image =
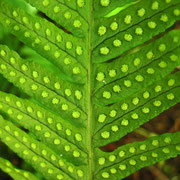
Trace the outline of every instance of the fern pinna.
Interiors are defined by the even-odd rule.
[[[28,5],[36,8],[36,13],[30,13],[25,9],[18,7],[8,0],[0,0],[0,21],[6,29],[27,46],[31,48],[48,62],[48,66],[36,59],[28,60],[7,46],[0,44],[0,73],[10,82],[28,95],[24,98],[15,96],[11,93],[0,91],[0,138],[5,144],[27,162],[47,180],[76,179],[88,180],[115,179],[119,180],[124,178],[143,167],[151,165],[159,161],[180,155],[180,132],[168,133],[149,138],[144,141],[134,142],[121,146],[112,152],[104,152],[98,148],[118,140],[159,114],[180,101],[180,72],[171,73],[180,63],[179,51],[180,41],[180,32],[172,27],[180,16],[180,0],[125,0],[121,1],[113,0],[25,0]],[[15,167],[4,158],[0,158],[0,168],[16,180],[36,180],[40,178],[32,173]]]

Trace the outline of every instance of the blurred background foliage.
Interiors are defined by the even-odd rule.
[[[100,148],[106,151],[111,151],[124,144],[134,141],[139,141],[156,134],[159,134],[167,132],[171,132],[180,131],[180,104],[178,104],[147,123],[142,126],[134,132],[126,136],[119,141],[112,143],[107,146]],[[158,163],[156,165],[145,168],[135,173],[127,178],[125,179],[128,180],[180,180],[180,157],[172,159]],[[12,49],[18,52],[25,60],[29,61],[33,60],[41,64],[50,70],[55,72],[59,71],[54,67],[45,59],[38,54],[33,50],[22,43],[16,37],[11,34],[0,24],[0,44],[4,44],[8,46]],[[14,153],[5,145],[0,141],[0,156],[5,158],[11,161],[16,167],[30,171],[37,175],[39,179],[43,180],[42,176],[33,169],[25,162]],[[12,93],[19,97],[24,98],[30,98],[19,89],[15,87],[12,83],[10,83],[0,74],[0,90],[8,93]],[[37,9],[31,6],[22,0],[5,0],[7,1],[15,6],[19,7],[23,9],[31,15],[36,16],[43,16],[43,14],[37,11]],[[0,171],[0,180],[13,180],[8,175]],[[174,28],[179,28],[179,24],[178,22]],[[63,75],[59,72],[60,76]],[[177,68],[176,71],[180,69]]]

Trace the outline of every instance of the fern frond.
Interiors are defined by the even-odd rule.
[[[0,157],[0,169],[8,174],[15,180],[38,180],[38,178],[31,173],[27,171],[15,168],[9,161],[5,159]]]

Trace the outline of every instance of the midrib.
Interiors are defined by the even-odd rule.
[[[91,27],[93,19],[92,17],[93,15],[93,0],[89,0],[89,16],[88,20],[89,24],[88,33],[87,43],[88,51],[88,75],[87,82],[88,90],[87,88],[88,102],[88,114],[87,129],[88,132],[87,135],[88,148],[87,146],[88,152],[88,167],[87,171],[88,175],[88,179],[86,180],[93,180],[93,157],[92,140],[92,99],[91,95],[92,89],[91,79],[92,72],[91,74],[92,67],[91,58],[92,46],[91,42],[92,36],[92,27]]]

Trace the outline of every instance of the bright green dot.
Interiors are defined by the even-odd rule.
[[[27,17],[23,17],[22,19],[25,24],[29,24],[29,21]]]
[[[9,132],[11,130],[9,126],[6,125],[5,128],[5,130]]]
[[[139,117],[137,113],[134,113],[131,115],[132,119],[138,119]]]
[[[45,132],[44,135],[46,138],[50,137],[51,135],[49,132]]]
[[[105,164],[105,158],[103,157],[99,158],[98,161],[99,165],[101,165]]]
[[[134,66],[138,66],[140,64],[141,60],[139,58],[135,58],[133,64],[134,62]]]
[[[54,56],[57,60],[60,56],[60,52],[56,51],[54,52]]]
[[[115,125],[111,127],[111,129],[113,132],[117,132],[119,129],[117,125]]]
[[[106,7],[110,4],[110,0],[100,0],[100,4],[105,7]]]
[[[109,76],[112,78],[116,76],[116,74],[117,74],[115,69],[111,69],[110,71],[109,69]]]
[[[1,63],[1,68],[2,70],[6,70],[7,69],[6,65],[2,64]]]
[[[123,43],[119,40],[117,39],[113,41],[113,45],[116,47],[120,47],[122,44]]]
[[[62,130],[62,125],[59,123],[57,123],[56,126],[57,130]]]
[[[171,138],[169,137],[165,137],[164,142],[168,144],[171,142]]]
[[[143,114],[144,112],[145,114],[150,112],[150,109],[146,107],[145,106],[142,110]]]
[[[162,151],[166,154],[170,153],[170,150],[167,148],[163,148]]]
[[[152,51],[149,51],[146,55],[147,59],[152,59],[154,55]]]
[[[124,64],[123,66],[122,64],[121,71],[125,73],[126,72],[127,72],[129,68],[127,64]]]
[[[157,10],[159,8],[159,4],[156,0],[155,3],[154,1],[151,7],[152,10]]]
[[[41,26],[37,21],[35,24],[35,27],[38,31],[41,27]]]
[[[24,150],[23,153],[24,155],[28,155],[29,154],[28,150]]]
[[[98,118],[98,122],[103,123],[105,121],[106,117],[106,115],[104,114],[100,114]]]
[[[77,170],[77,173],[79,177],[83,177],[84,176],[84,172],[81,170]]]
[[[83,48],[81,46],[77,46],[76,49],[76,54],[78,55],[82,55],[83,53]]]
[[[113,86],[113,90],[115,93],[119,93],[121,90],[120,86],[119,85],[115,85]]]
[[[78,141],[82,141],[82,137],[81,134],[77,133],[76,135],[75,133],[75,139]]]
[[[30,113],[34,112],[33,111],[32,107],[28,106],[27,109],[28,112]]]
[[[54,88],[59,90],[60,88],[60,84],[61,83],[57,82],[54,84]]]
[[[62,104],[62,110],[65,111],[69,109],[67,108],[69,108],[67,104]]]
[[[135,106],[136,105],[139,103],[139,99],[140,98],[137,97],[133,98],[132,102]]]
[[[136,166],[136,161],[134,159],[130,159],[129,162],[129,164],[134,166],[135,164]]]
[[[10,71],[10,75],[11,77],[15,77],[16,75],[16,73],[12,71]]]
[[[105,139],[109,138],[110,134],[110,132],[106,131],[105,131],[101,133],[101,137]]]
[[[73,154],[74,157],[79,157],[80,155],[81,154],[77,151],[74,151]]]
[[[127,126],[129,123],[129,121],[125,119],[123,119],[121,123],[122,126]]]
[[[42,130],[41,126],[37,125],[35,126],[35,130],[40,131]]]
[[[38,157],[37,156],[33,156],[32,160],[35,161],[39,160],[38,159]]]
[[[173,93],[171,93],[167,95],[167,99],[169,100],[173,100],[175,97]]]
[[[156,28],[157,24],[154,22],[150,21],[149,23],[148,21],[148,26],[151,30],[152,29]]]
[[[153,102],[154,106],[158,107],[161,106],[161,101],[157,100]]]
[[[163,88],[159,85],[158,85],[154,88],[155,92],[160,92],[162,89]]]
[[[13,13],[12,13],[14,17],[18,17],[18,15],[17,11],[13,11]]]
[[[66,48],[70,50],[70,48],[71,50],[73,46],[72,42],[66,42]]]
[[[77,0],[77,4],[80,8],[84,7],[85,3],[85,1],[83,0]]]
[[[72,114],[72,116],[76,119],[80,117],[80,112],[76,111],[75,110]]]
[[[74,27],[76,28],[80,28],[82,24],[81,23],[79,20],[75,20],[73,24]]]
[[[103,172],[102,175],[102,177],[107,179],[108,177],[109,179],[109,175],[110,176],[108,172]]]
[[[43,91],[41,95],[42,95],[43,99],[44,98],[48,97],[48,93],[45,91]]]
[[[136,149],[134,147],[130,147],[129,150],[130,153],[135,153]]]
[[[124,37],[125,40],[129,42],[133,39],[132,35],[130,34],[125,34]]]
[[[158,146],[159,144],[158,140],[153,140],[152,143],[153,146]]]
[[[117,172],[118,171],[114,168],[111,168],[110,171],[112,174],[116,174]]]
[[[117,31],[118,26],[117,22],[113,22],[113,24],[112,22],[110,26],[111,30],[115,31],[116,29]]]
[[[111,93],[108,91],[104,91],[103,93],[103,97],[106,99],[110,99],[111,97]]]
[[[33,84],[31,87],[32,90],[37,90],[38,86],[37,88],[37,85]]]
[[[126,15],[126,17],[124,19],[125,24],[130,24],[132,21],[132,16],[130,15]]]
[[[16,62],[15,58],[13,57],[11,57],[10,60],[11,64],[13,64],[13,66]]]
[[[114,155],[110,155],[109,157],[109,161],[113,162],[114,161],[116,160],[116,156]]]
[[[180,151],[180,145],[177,145],[176,148],[177,151]]]
[[[80,68],[78,67],[74,67],[73,70],[73,74],[79,74],[80,72]]]
[[[150,94],[148,91],[146,91],[143,93],[143,97],[146,99],[149,98]]]
[[[154,74],[155,72],[156,71],[152,68],[148,68],[147,71],[148,74]]]
[[[55,155],[52,154],[51,156],[51,160],[55,161],[57,159]]]
[[[66,19],[70,19],[71,17],[71,13],[67,11],[64,15],[64,16]]]
[[[126,87],[130,87],[132,84],[130,80],[126,80],[125,79],[124,84]]]
[[[98,34],[101,36],[105,34],[107,30],[105,26],[100,26],[98,30]]]
[[[128,104],[127,103],[123,103],[121,106],[121,109],[125,111],[126,110],[128,109]]]
[[[166,15],[162,15],[160,19],[162,22],[167,22],[168,20],[168,16]]]
[[[135,33],[138,35],[142,35],[143,33],[143,29],[139,27],[137,29],[136,27]]]
[[[66,133],[69,137],[72,133],[73,132],[69,129],[66,129]]]
[[[17,114],[17,119],[20,120],[22,120],[23,117],[20,113],[18,116]]]
[[[111,110],[109,115],[111,116],[109,117],[115,117],[117,113],[117,111],[115,110]]]
[[[32,143],[31,146],[34,150],[35,149],[37,148],[36,144]]]
[[[60,10],[59,6],[55,6],[53,10],[55,12],[53,13],[58,13]]]
[[[20,148],[20,144],[16,143],[15,146],[15,148]]]
[[[160,44],[159,47],[159,51],[163,52],[164,51],[166,50],[166,45],[164,44]]]
[[[34,78],[37,78],[38,76],[38,72],[34,71],[33,72],[32,74]]]
[[[19,26],[15,25],[14,28],[15,31],[19,31],[20,30]]]
[[[155,157],[153,158],[158,157],[158,154],[153,152],[152,155],[152,157]]]
[[[100,48],[100,54],[106,55],[109,54],[109,48],[105,47],[101,47],[103,48]]]
[[[51,46],[47,44],[47,45],[44,46],[44,50],[47,51],[48,51],[52,48],[49,47]]]
[[[55,145],[59,145],[60,144],[60,140],[59,139],[55,139],[54,142]]]
[[[55,98],[52,99],[52,104],[58,104],[59,103],[59,99]]]
[[[170,0],[165,0],[166,3],[170,3],[172,1]]]
[[[178,59],[179,58],[175,55],[171,55],[170,57],[171,61],[176,62]]]
[[[69,166],[68,169],[68,171],[72,173],[74,170],[72,166]]]
[[[101,82],[102,81],[104,80],[105,76],[103,72],[99,72],[96,77],[96,80]]]
[[[45,6],[45,7],[49,5],[49,0],[43,0],[43,6]]]
[[[47,151],[46,150],[42,150],[42,153],[45,157],[47,155]]]
[[[53,169],[48,169],[48,174],[53,174],[54,170],[53,172]]]
[[[10,115],[14,113],[13,112],[12,109],[8,109],[7,113]]]
[[[145,79],[144,78],[142,75],[137,75],[135,78],[136,81],[141,82]]]
[[[50,81],[48,77],[47,76],[43,78],[43,80],[45,83],[49,83]]]
[[[2,57],[6,56],[6,52],[3,50],[0,51],[1,56],[4,56]]]
[[[23,71],[27,71],[28,69],[27,65],[23,64],[21,67],[21,68]]]
[[[14,134],[17,138],[19,136],[19,132],[17,131],[15,131]]]
[[[143,161],[147,161],[147,156],[142,155],[141,157],[140,155],[140,160]]]
[[[146,11],[144,10],[146,9],[142,8],[137,11],[139,12],[137,12],[139,17],[143,17],[144,16]]]
[[[56,37],[57,42],[61,42],[62,41],[62,37],[59,33]]]
[[[174,79],[170,79],[169,81],[168,79],[168,86],[170,86],[170,87],[174,85],[175,84],[175,80]]]
[[[68,97],[69,96],[71,95],[71,90],[69,89],[65,89],[65,93]]]
[[[175,9],[173,13],[174,13],[175,16],[179,16],[180,14],[180,10],[179,9]]]
[[[31,36],[30,32],[25,32],[24,35],[27,39],[28,38]]]
[[[126,169],[126,165],[120,164],[119,167],[119,169],[123,171],[124,170]]]
[[[141,144],[143,145],[140,145],[140,150],[145,150],[147,146],[145,144]]]

